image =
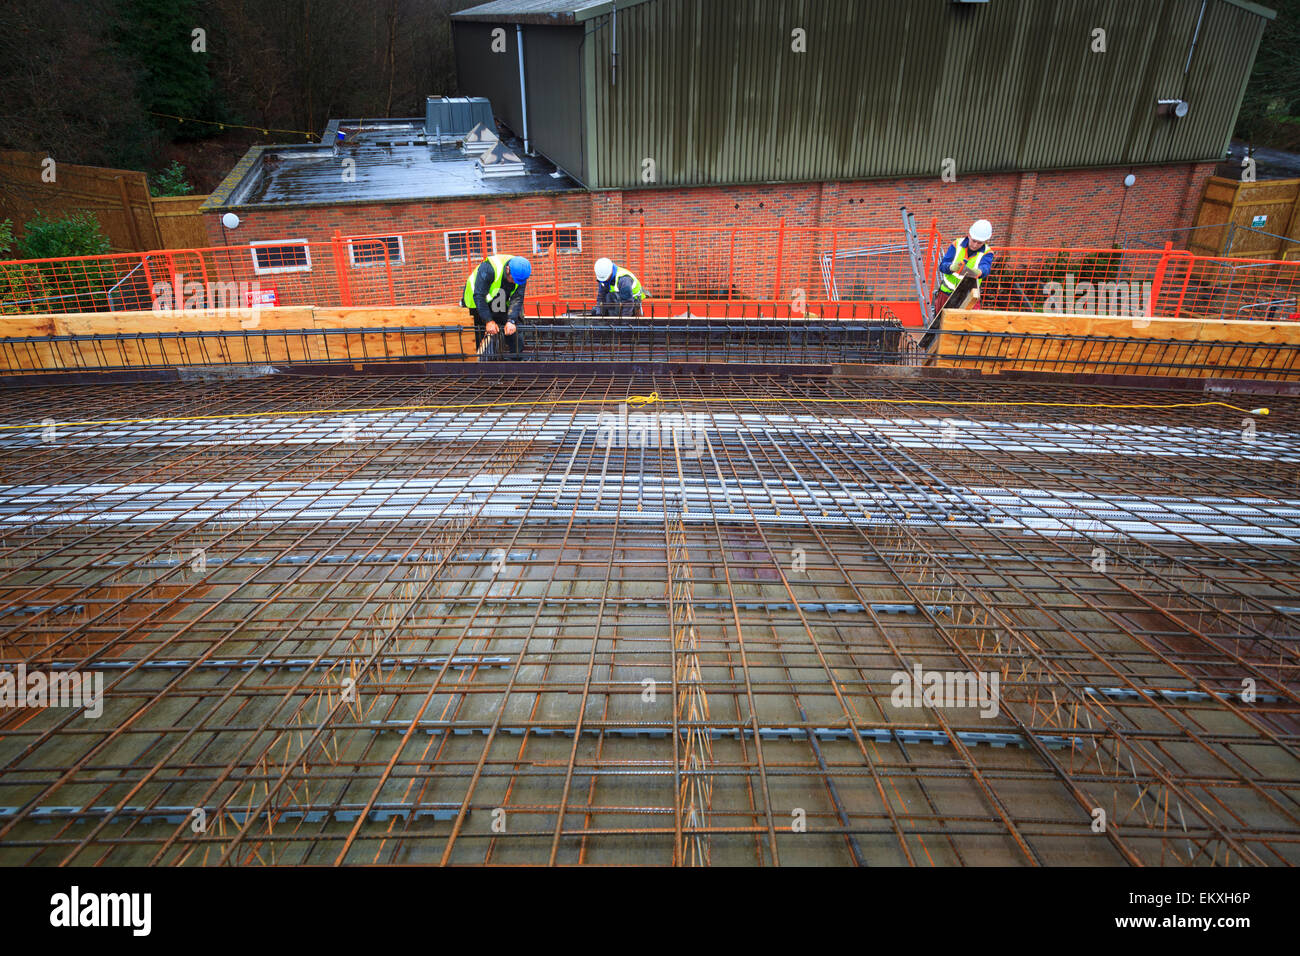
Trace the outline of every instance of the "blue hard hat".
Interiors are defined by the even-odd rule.
[[[531,273],[531,266],[527,259],[517,256],[510,258],[507,264],[511,277],[516,284],[525,284]]]

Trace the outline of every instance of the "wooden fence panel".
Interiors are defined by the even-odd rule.
[[[1206,255],[1222,255],[1230,227],[1234,225],[1230,257],[1270,259],[1296,258],[1300,251],[1300,179],[1243,182],[1221,177],[1211,177],[1206,183],[1195,223],[1197,227],[1189,241],[1188,252]],[[1261,215],[1264,221],[1259,225],[1254,225]]]
[[[207,200],[207,195],[153,198],[152,210],[161,241],[161,248],[172,249],[206,248],[209,244],[202,215],[198,211],[203,202]]]
[[[161,247],[161,239],[155,220],[146,176],[143,172],[77,165],[55,162],[53,183],[42,181],[44,154],[18,151],[0,151],[0,219],[11,218],[17,227],[38,209],[48,215],[58,215],[79,210],[94,212],[114,252],[145,251]]]

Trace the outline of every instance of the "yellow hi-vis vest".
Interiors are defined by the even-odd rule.
[[[487,295],[489,303],[495,298],[503,283],[506,265],[512,257],[511,255],[493,255],[484,260],[491,264],[495,271],[494,278]],[[463,299],[463,306],[469,309],[477,309],[474,299],[474,287],[479,267],[475,267],[467,279]]]
[[[616,266],[613,274],[610,279],[609,289],[612,294],[617,292],[619,280],[622,276],[627,276],[631,278],[633,282],[633,287],[632,292],[634,299],[639,301],[645,298],[646,293],[641,284],[639,278],[628,270],[621,267]]]
[[[979,251],[973,253],[966,247],[961,244],[961,240],[955,240],[952,245],[956,250],[952,264],[953,273],[940,273],[939,286],[942,291],[949,294],[956,290],[962,278],[955,274],[965,265],[973,269],[978,269],[981,261],[986,254],[990,254],[992,250],[987,241]],[[979,289],[980,279],[976,278],[976,290]]]

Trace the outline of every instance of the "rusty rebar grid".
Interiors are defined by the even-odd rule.
[[[0,671],[102,675],[103,715],[62,707],[0,708],[0,864],[556,863],[1279,864],[1300,862],[1296,631],[1300,624],[1300,404],[1276,397],[1254,427],[1201,394],[946,381],[590,373],[528,376],[381,377],[14,389],[0,430]],[[997,677],[997,710],[899,700],[899,680],[919,672]],[[972,405],[968,402],[1195,405],[1178,409]],[[627,397],[654,393],[665,402],[627,408]]]

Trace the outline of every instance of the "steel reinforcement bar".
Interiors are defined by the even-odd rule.
[[[1194,393],[1094,387],[789,375],[579,372],[522,376],[500,373],[83,385],[12,389],[0,423],[0,862],[10,864],[556,863],[769,864],[1292,864],[1300,862],[1300,403],[1271,397],[1267,417]]]

